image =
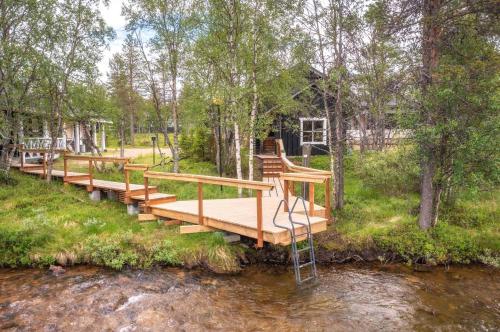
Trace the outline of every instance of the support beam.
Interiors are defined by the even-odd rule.
[[[203,225],[204,224],[203,215],[203,185],[200,181],[198,184],[198,221],[199,225]]]
[[[284,180],[284,190],[283,188],[284,194],[284,202],[285,200],[284,208],[284,212],[288,212],[289,194],[289,182],[288,180]]]
[[[309,192],[308,196],[309,200],[309,216],[314,216],[314,183],[310,183],[309,186]]]
[[[187,225],[183,226],[180,226],[180,234],[187,234],[205,232],[209,232],[216,231],[216,229],[209,227],[201,225]]]
[[[145,213],[146,214],[139,214],[138,216],[138,220],[141,221],[153,221],[158,219],[158,217],[153,214],[149,214]]]
[[[262,192],[261,190],[257,190],[257,247],[262,249],[263,245],[263,232],[262,225],[263,221],[262,210]]]

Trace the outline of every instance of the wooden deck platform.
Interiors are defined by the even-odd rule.
[[[203,207],[204,226],[207,226],[257,239],[256,219],[257,219],[256,198],[236,198],[234,199],[226,199],[204,200]],[[286,245],[291,242],[290,232],[285,229],[274,226],[273,221],[274,214],[282,198],[274,196],[275,197],[263,197],[262,203],[263,219],[263,238],[265,242],[269,242],[275,244]],[[198,224],[198,213],[197,215],[198,204],[198,200],[190,200],[186,201],[180,201],[152,206],[151,213],[155,215],[185,221],[192,223]],[[323,217],[310,217],[312,232],[317,233],[326,230],[328,220]],[[299,222],[308,223],[303,208],[299,201],[296,211],[292,215],[293,220]],[[290,227],[288,215],[281,206],[277,216],[277,224],[283,226]],[[305,229],[301,228],[296,228],[297,234],[304,233]],[[323,208],[317,205],[318,212]],[[293,202],[295,198],[291,197],[289,201]]]
[[[63,179],[65,183],[82,186],[88,191],[100,190],[107,192],[106,198],[115,197],[120,201],[129,205],[131,211],[143,211],[138,220],[155,220],[159,217],[168,218],[177,223],[184,222],[195,224],[190,226],[181,226],[180,234],[190,232],[220,230],[238,234],[257,240],[257,247],[262,247],[265,242],[281,245],[289,245],[292,240],[289,229],[291,228],[290,217],[294,222],[306,224],[308,214],[312,234],[325,231],[330,220],[329,195],[329,180],[332,176],[329,172],[296,166],[283,156],[278,157],[284,171],[275,176],[264,177],[262,181],[254,181],[203,175],[160,172],[150,171],[150,166],[141,164],[130,164],[128,158],[64,155],[64,170],[52,170],[52,176]],[[198,188],[198,200],[177,201],[174,194],[159,193],[157,187],[148,185],[151,178],[157,181],[178,181],[195,183]],[[256,197],[221,199],[203,199],[203,188],[207,185],[228,186],[252,191]],[[104,162],[116,162],[124,164],[124,182],[95,179],[93,175],[93,165],[95,161]],[[304,207],[300,200],[293,213],[289,213],[285,206],[279,204],[284,200],[291,204],[295,202],[294,183],[309,183],[308,195],[311,199]],[[11,166],[19,168],[24,172],[42,176],[46,174],[47,167],[45,158],[42,164],[22,164],[17,163]],[[326,208],[314,203],[314,183],[325,183]],[[68,161],[84,162],[88,163],[89,173],[73,172],[69,170]],[[144,184],[130,184],[130,173],[134,171],[143,172]],[[297,242],[306,239],[307,228],[296,224],[295,233],[304,235],[297,237]],[[276,213],[276,225],[272,222]],[[276,156],[269,156],[275,162]]]

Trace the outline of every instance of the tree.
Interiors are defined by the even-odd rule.
[[[98,75],[96,65],[101,56],[101,49],[113,35],[113,31],[107,26],[100,15],[99,6],[100,0],[81,0],[75,1],[66,0],[56,2],[55,7],[56,19],[50,22],[50,29],[45,37],[48,45],[45,53],[46,57],[41,69],[44,78],[41,82],[42,90],[46,92],[47,108],[47,117],[49,125],[49,131],[52,142],[48,154],[47,181],[50,183],[53,165],[54,153],[57,142],[57,138],[62,129],[64,113],[67,109],[68,95],[70,84],[74,82],[90,80]]]
[[[151,40],[150,46],[152,51],[159,54],[157,61],[166,82],[168,82],[168,90],[164,90],[169,102],[173,129],[173,145],[165,131],[165,138],[171,150],[173,161],[173,172],[179,172],[179,82],[185,61],[184,53],[191,42],[195,33],[196,23],[196,1],[184,0],[159,1],[155,0],[144,0],[131,2],[123,8],[130,22],[130,29],[139,29],[143,28],[153,30],[155,35]]]

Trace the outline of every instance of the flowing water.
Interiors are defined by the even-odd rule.
[[[254,265],[237,276],[216,276],[200,271],[186,271],[171,268],[146,271],[133,271],[116,272],[97,268],[75,267],[68,269],[63,275],[55,276],[49,271],[32,269],[20,270],[0,269],[0,330],[21,331],[203,331],[211,330],[226,331],[430,331],[498,331],[500,327],[500,272],[482,267],[465,267],[437,268],[430,272],[413,272],[403,266],[381,266],[362,267],[346,266],[321,268],[319,282],[313,286],[297,290],[291,270]]]

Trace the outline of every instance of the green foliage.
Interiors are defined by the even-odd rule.
[[[235,271],[239,269],[234,252],[217,234],[196,234],[180,236],[176,226],[167,227],[157,223],[138,223],[136,216],[128,216],[122,203],[107,201],[91,202],[84,191],[75,187],[63,187],[61,183],[56,182],[48,184],[39,179],[12,171],[13,178],[19,182],[17,186],[0,186],[0,266],[45,266],[56,263],[66,265],[81,263],[105,266],[115,269],[121,269],[128,266],[135,267],[147,267],[155,264],[168,265],[185,265],[190,266],[203,265],[220,272]],[[212,172],[213,167],[207,163],[196,163],[183,161],[186,170]],[[108,179],[123,180],[123,176],[115,170],[97,175]],[[196,197],[196,186],[183,188],[186,198]],[[207,186],[206,196],[218,196],[221,192],[214,186]],[[222,193],[234,197],[237,193],[233,190]],[[170,192],[175,190],[175,183],[167,186]]]
[[[208,127],[204,126],[194,127],[194,129],[188,133],[182,135],[180,141],[181,154],[183,158],[184,157],[191,158],[198,161],[207,161],[211,160],[212,154],[215,149],[214,145],[213,138]]]
[[[83,247],[83,253],[86,261],[98,265],[107,266],[116,269],[121,269],[125,266],[135,266],[138,260],[138,255],[127,247],[130,247],[131,233],[124,232],[126,233],[118,233],[106,238],[102,238],[95,235],[90,235],[86,240]]]
[[[374,153],[366,153],[364,156],[357,158],[358,168],[354,171],[355,175],[363,179],[364,184],[386,194],[399,194],[417,192],[419,183],[419,168],[415,151],[410,147],[403,146],[398,148],[386,150]]]
[[[14,186],[18,183],[15,178],[14,178],[8,173],[1,171],[0,172],[0,183],[1,185]]]

